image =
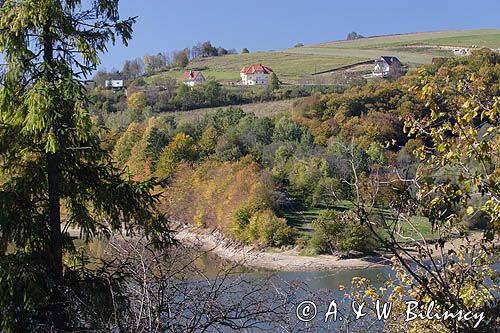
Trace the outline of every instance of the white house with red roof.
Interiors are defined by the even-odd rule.
[[[263,85],[268,84],[270,75],[274,72],[270,67],[259,64],[253,64],[245,68],[244,66],[241,72],[241,81],[243,85]]]
[[[191,86],[191,87],[195,85],[204,83],[206,81],[201,71],[187,71],[185,72],[184,72],[181,78],[181,79],[186,85]]]

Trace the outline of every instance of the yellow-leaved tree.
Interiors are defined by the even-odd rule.
[[[356,210],[358,222],[367,225],[377,237],[381,244],[392,252],[396,277],[387,283],[389,292],[384,288],[376,290],[364,281],[357,281],[358,288],[365,293],[353,293],[352,297],[362,297],[367,301],[379,300],[384,293],[394,305],[393,311],[385,326],[388,331],[425,332],[491,332],[499,327],[498,306],[498,246],[500,226],[500,143],[499,90],[500,84],[498,74],[500,55],[487,51],[481,51],[472,58],[468,67],[458,66],[451,61],[451,65],[440,69],[437,73],[425,68],[420,71],[420,80],[410,89],[427,105],[423,113],[410,115],[405,120],[405,131],[419,143],[413,153],[421,160],[412,177],[408,177],[400,170],[394,170],[400,178],[393,181],[400,187],[400,198],[392,207],[392,219],[386,219],[375,213],[374,207],[358,197]],[[407,308],[404,302],[408,297],[415,300],[423,307],[413,310],[425,314],[428,307],[434,305],[431,315],[448,313],[463,314],[440,319],[408,320]],[[438,239],[430,243],[415,227],[415,214],[424,217]],[[467,231],[471,225],[474,232]]]

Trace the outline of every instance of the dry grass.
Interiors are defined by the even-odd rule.
[[[257,117],[271,116],[279,114],[285,112],[290,112],[292,105],[297,101],[302,100],[299,98],[297,99],[292,99],[288,100],[257,103],[248,104],[240,105],[235,105],[240,108],[244,111],[248,113],[254,113]],[[173,115],[177,122],[181,123],[184,122],[190,122],[197,119],[201,119],[206,114],[210,115],[214,113],[222,107],[217,107],[215,108],[207,108],[188,111],[168,112],[162,113],[162,115]]]

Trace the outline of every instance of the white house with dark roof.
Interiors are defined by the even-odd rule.
[[[106,80],[105,82],[105,86],[106,88],[119,89],[123,89],[124,87],[124,81],[122,80]]]
[[[404,66],[397,57],[386,56],[382,56],[380,59],[375,61],[375,66],[372,74],[376,77],[381,77],[385,78],[398,76],[402,74],[404,69]]]

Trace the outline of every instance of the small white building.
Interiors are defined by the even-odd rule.
[[[124,84],[123,80],[106,80],[105,83],[105,87],[107,88],[120,89],[124,88]]]
[[[181,78],[181,79],[186,85],[191,86],[191,87],[195,85],[204,83],[206,80],[203,75],[201,71],[188,71],[184,72]]]
[[[403,65],[397,57],[382,56],[380,59],[375,61],[375,66],[372,75],[375,77],[380,77],[385,78],[398,76],[402,74],[404,69]]]
[[[453,49],[453,51],[454,55],[459,56],[468,56],[472,54],[471,50],[467,48],[456,48],[458,49]]]
[[[243,85],[264,85],[269,83],[269,79],[273,72],[273,71],[270,67],[259,64],[254,64],[243,68],[240,73],[241,77],[241,81]]]

